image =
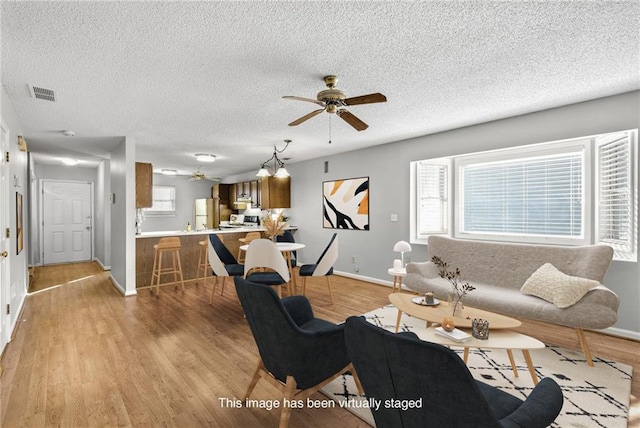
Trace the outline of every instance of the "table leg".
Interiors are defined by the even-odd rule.
[[[396,323],[395,332],[398,333],[400,323],[402,315],[402,312],[399,308],[398,311],[397,319]]]
[[[464,347],[463,354],[463,360],[465,364],[467,364],[469,352],[469,348],[468,347]]]
[[[538,378],[528,349],[523,349],[522,352],[526,362],[533,381],[534,385],[538,385]]]
[[[289,295],[294,295],[296,292],[296,284],[292,266],[291,257],[291,252],[286,250],[283,254],[287,262],[288,268],[289,268],[290,278],[290,283],[289,283],[291,286],[289,290]]]
[[[401,287],[401,282],[400,280],[399,282],[399,277],[401,281],[401,278],[402,277],[394,276],[393,288],[393,292],[395,293],[397,288],[398,293],[400,291]]]
[[[512,351],[511,349],[506,349],[511,366],[515,377],[519,377],[518,376],[517,366],[516,366]]]

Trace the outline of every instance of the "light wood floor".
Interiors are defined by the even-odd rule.
[[[4,371],[0,380],[0,427],[51,426],[146,426],[277,427],[281,410],[221,408],[220,399],[242,397],[258,360],[256,347],[237,300],[232,282],[228,281],[224,296],[217,295],[212,305],[208,304],[212,280],[208,285],[189,283],[184,293],[169,286],[162,287],[159,299],[147,290],[140,290],[138,296],[123,298],[110,283],[107,272],[101,272],[94,263],[39,268],[34,276],[37,292],[28,296],[15,336],[5,351],[1,361]],[[334,276],[335,306],[329,303],[324,282],[308,282],[308,294],[317,316],[337,322],[349,316],[363,313],[387,304],[390,288]],[[594,355],[608,357],[634,366],[631,426],[640,426],[640,380],[640,343],[595,333],[587,333]],[[303,409],[293,409],[290,427],[364,427],[369,426],[344,409]],[[520,330],[544,341],[575,349],[580,349],[572,330],[528,321]],[[260,381],[251,398],[267,400],[279,397],[274,387]],[[320,393],[312,398],[325,399]]]

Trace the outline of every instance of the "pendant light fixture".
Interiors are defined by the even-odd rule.
[[[273,175],[275,177],[281,178],[284,177],[289,177],[290,175],[286,169],[284,162],[278,158],[278,153],[283,153],[291,142],[291,140],[284,140],[285,144],[284,148],[279,151],[274,144],[274,150],[272,156],[266,161],[262,163],[260,169],[256,175],[259,177],[265,177]],[[273,168],[270,172],[268,168],[270,162],[273,162]]]

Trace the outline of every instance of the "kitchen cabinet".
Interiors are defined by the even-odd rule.
[[[136,180],[136,208],[142,208],[151,207],[153,203],[153,171],[152,164],[135,162]]]
[[[259,180],[254,180],[250,182],[250,194],[252,202],[252,206],[255,207],[260,207],[261,205],[261,181]]]
[[[218,198],[221,205],[227,205],[232,204],[235,199],[235,187],[231,184],[227,184],[219,183],[213,185],[211,189],[211,198]],[[230,198],[230,194],[234,191],[234,196]]]
[[[265,209],[284,208],[290,208],[290,177],[262,177],[261,182],[261,208]]]

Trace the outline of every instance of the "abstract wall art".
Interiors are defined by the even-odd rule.
[[[323,228],[337,229],[369,230],[369,177],[355,178],[323,182]]]

